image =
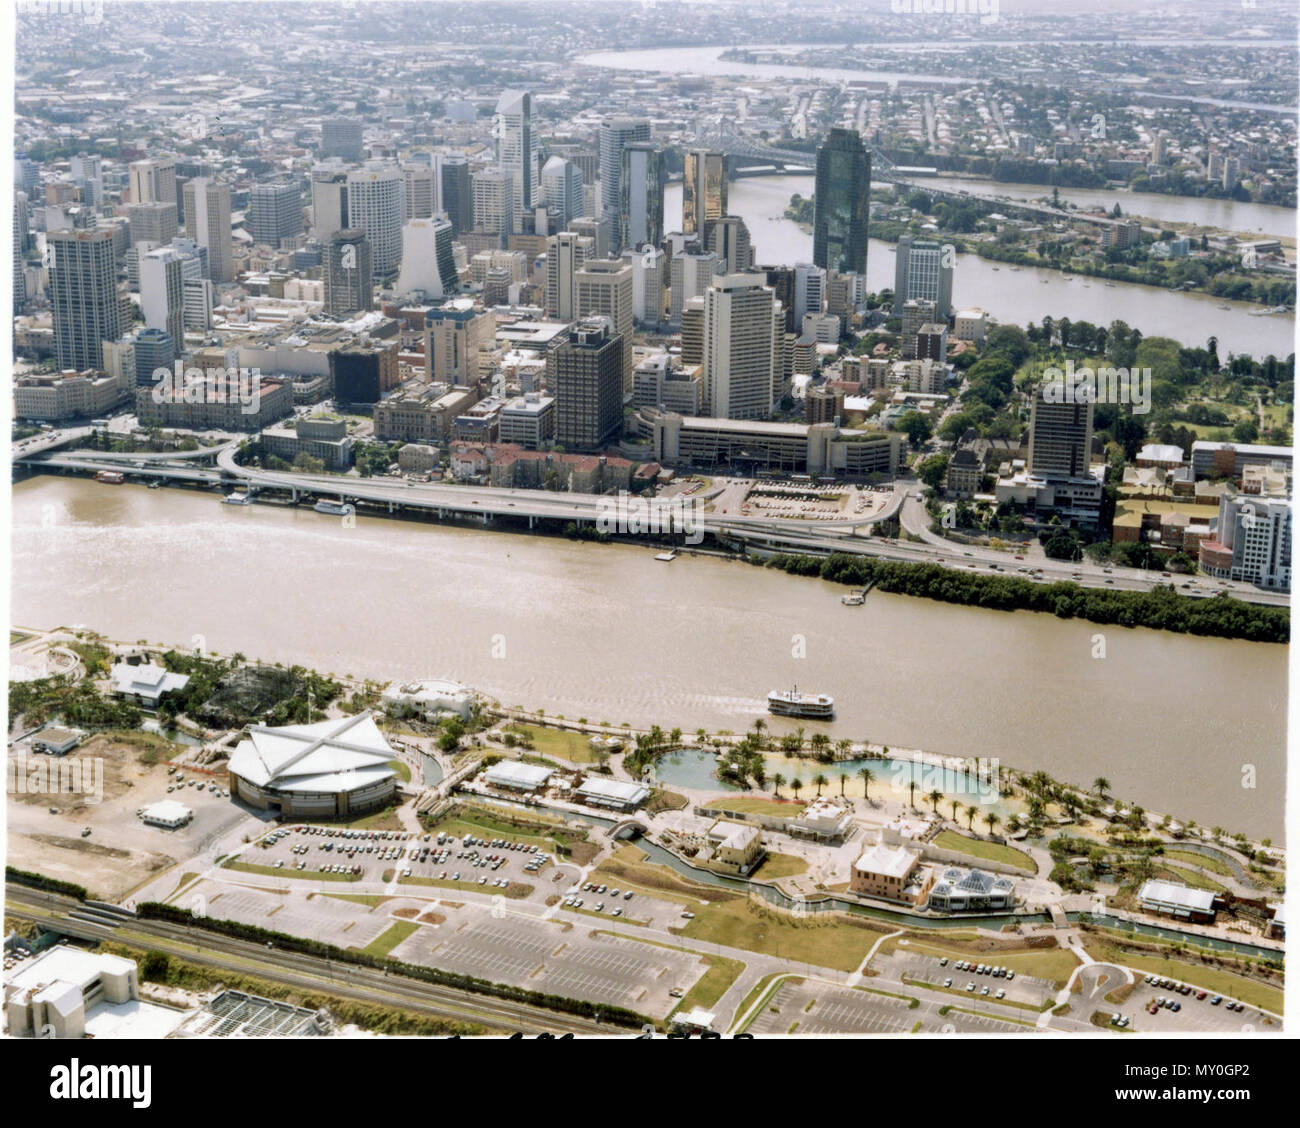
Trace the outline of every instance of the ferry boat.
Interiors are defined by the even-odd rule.
[[[340,499],[326,498],[317,501],[313,507],[316,512],[331,515],[348,515],[354,513],[354,507],[344,502]]]
[[[677,551],[675,548],[668,551],[659,553],[655,555],[654,560],[662,562],[672,562],[677,557]]]
[[[117,471],[101,470],[95,474],[95,481],[108,484],[123,484],[125,479],[123,474]]]
[[[842,604],[848,606],[859,606],[864,604],[865,600],[863,595],[859,593],[847,594],[841,597]]]
[[[800,693],[795,685],[790,691],[773,691],[768,694],[767,700],[768,710],[774,715],[813,719],[831,720],[834,716],[834,699],[829,695]]]
[[[247,492],[233,492],[224,496],[221,500],[222,504],[233,505],[250,505],[251,499]]]

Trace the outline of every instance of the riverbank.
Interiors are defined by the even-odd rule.
[[[1005,576],[971,575],[938,565],[886,561],[868,557],[833,554],[825,558],[791,554],[775,554],[764,565],[793,575],[810,576],[859,588],[871,583],[877,590],[1000,611],[1028,610],[1129,628],[1142,627],[1179,633],[1259,642],[1290,643],[1289,609],[1259,606],[1225,596],[1198,598],[1181,596],[1172,589],[1158,587],[1149,592],[1107,591],[1086,588],[1067,582],[1044,584]]]

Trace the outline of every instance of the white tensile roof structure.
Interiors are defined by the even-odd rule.
[[[188,675],[173,673],[152,663],[133,666],[123,663],[113,666],[112,671],[115,692],[157,698],[168,692],[183,690],[189,683]]]
[[[381,781],[396,774],[389,764],[396,757],[368,710],[351,717],[283,727],[251,726],[247,739],[240,743],[230,758],[229,770],[259,787],[288,791],[319,792],[344,792]]]

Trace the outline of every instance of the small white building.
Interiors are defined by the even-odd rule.
[[[521,792],[534,792],[545,787],[554,770],[544,766],[526,763],[519,761],[508,760],[498,762],[490,766],[483,774],[483,781],[490,786]]]
[[[82,730],[58,725],[50,725],[30,739],[33,750],[59,756],[64,755],[76,748],[87,734]]]
[[[130,1022],[140,1008],[136,962],[121,956],[89,952],[66,945],[57,945],[7,975],[3,991],[9,1037],[38,1037],[79,1038],[96,1032],[93,1021],[102,1011],[104,1020],[114,1024],[114,1020]],[[183,1016],[178,1012],[171,1012],[173,1027]]]
[[[142,807],[138,813],[144,824],[168,828],[176,828],[187,824],[193,817],[192,809],[174,800],[163,800]]]
[[[173,673],[152,663],[137,665],[118,663],[112,667],[113,692],[117,695],[132,698],[141,705],[154,708],[166,694],[184,690],[189,681],[188,675]]]
[[[431,720],[445,714],[453,714],[464,720],[469,720],[474,702],[474,694],[470,689],[456,682],[440,680],[424,680],[389,685],[382,693],[382,704],[386,713],[393,716],[417,715],[426,720]]]
[[[633,810],[642,805],[650,795],[649,789],[638,783],[628,782],[588,775],[577,790],[578,796],[586,803],[593,806],[605,807],[625,811]]]

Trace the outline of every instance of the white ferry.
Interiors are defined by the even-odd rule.
[[[233,505],[247,505],[251,503],[251,499],[247,492],[233,492],[224,496],[221,500],[222,504]]]
[[[842,605],[851,606],[859,606],[864,604],[865,600],[864,596],[859,593],[845,594],[841,598]]]
[[[313,508],[317,512],[332,515],[349,515],[355,511],[353,506],[344,502],[340,499],[324,498],[316,502]]]
[[[834,702],[831,696],[824,694],[812,694],[800,693],[795,685],[790,691],[772,691],[767,696],[768,711],[776,715],[813,719],[831,720],[834,716]]]

